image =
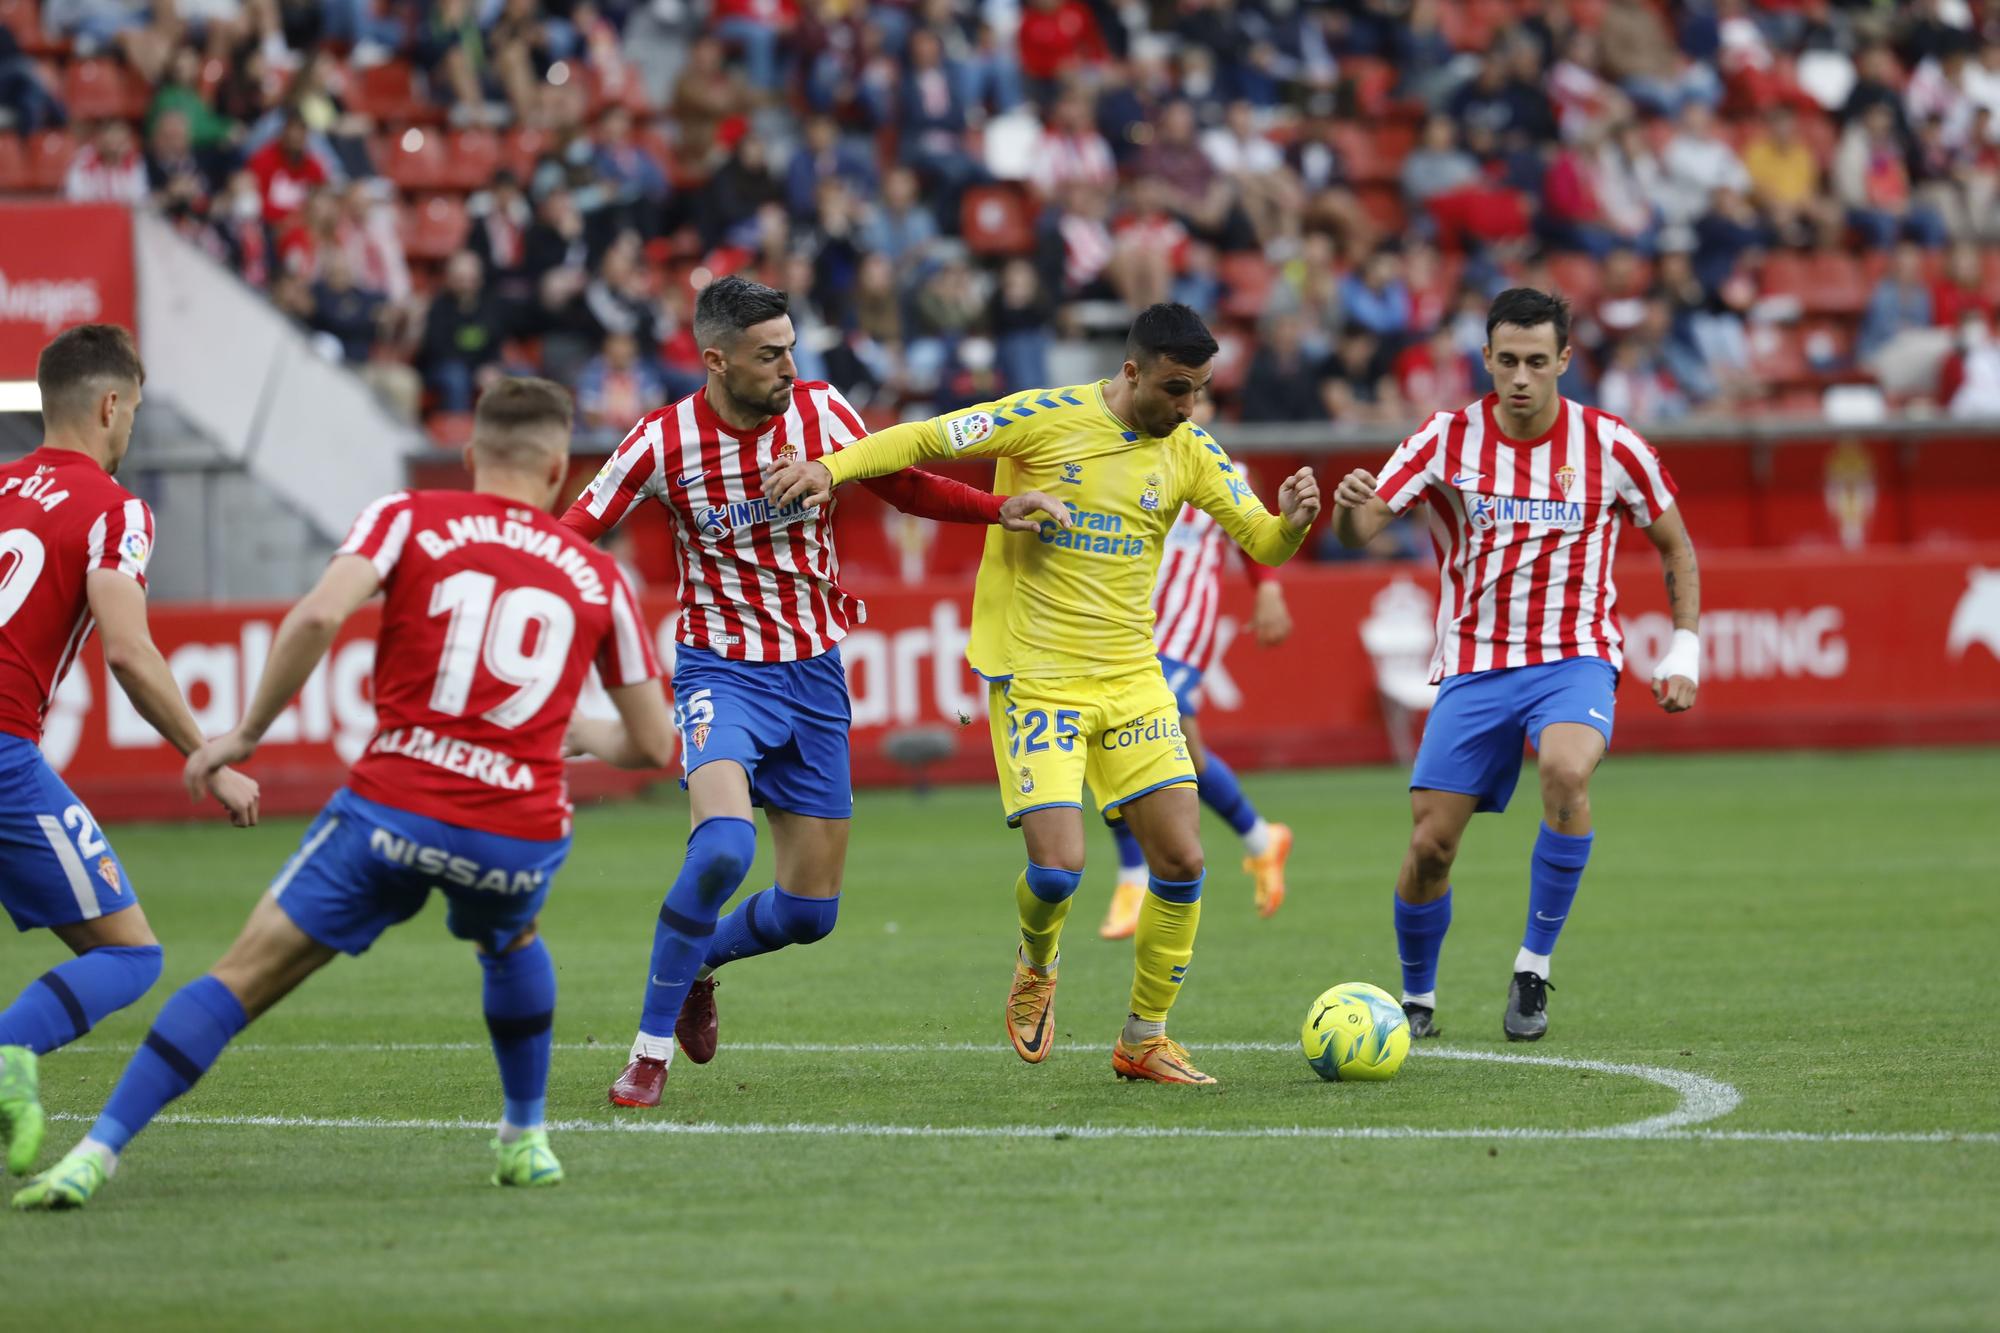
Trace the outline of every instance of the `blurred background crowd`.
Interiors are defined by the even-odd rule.
[[[156,208],[444,442],[459,437],[480,382],[504,370],[538,370],[575,385],[588,424],[612,432],[701,381],[688,312],[702,282],[739,271],[792,293],[802,375],[830,380],[868,411],[907,413],[1105,373],[1112,359],[1088,340],[1119,335],[1135,307],[1170,297],[1201,309],[1223,341],[1215,394],[1225,418],[1401,426],[1485,389],[1477,354],[1491,293],[1519,282],[1563,291],[1578,313],[1569,394],[1646,423],[1697,414],[1818,413],[1834,394],[1866,411],[2000,415],[2000,6],[1958,0],[1335,0],[0,0],[0,190]]]

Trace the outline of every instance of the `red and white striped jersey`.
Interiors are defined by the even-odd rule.
[[[154,527],[150,510],[82,452],[45,446],[0,469],[0,731],[39,743],[50,701],[95,626],[85,587],[90,570],[113,569],[145,585],[145,569],[152,550]]]
[[[1430,505],[1429,523],[1440,563],[1441,589],[1431,680],[1575,657],[1599,657],[1622,670],[1622,635],[1615,613],[1613,566],[1621,516],[1645,527],[1673,504],[1676,488],[1653,448],[1616,416],[1563,399],[1549,434],[1533,442],[1512,441],[1502,434],[1493,415],[1494,394],[1455,413],[1439,413],[1393,453],[1378,484],[1378,496],[1399,514],[1421,498]]]
[[[1254,586],[1270,580],[1272,571],[1246,557],[1212,516],[1191,504],[1184,508],[1166,538],[1153,598],[1156,646],[1160,655],[1205,673],[1209,669],[1215,649],[1220,590],[1221,563],[1234,551]]]
[[[541,510],[492,494],[452,491],[397,492],[374,503],[360,515],[339,554],[362,556],[376,566],[385,597],[375,663],[376,732],[350,774],[349,787],[364,798],[462,827],[526,839],[549,840],[568,835],[571,811],[561,755],[561,740],[593,664],[607,688],[643,683],[661,672],[632,593],[613,561]]]

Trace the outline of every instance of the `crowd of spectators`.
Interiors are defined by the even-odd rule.
[[[701,378],[688,315],[699,282],[740,270],[793,293],[801,374],[832,380],[865,407],[947,406],[1049,381],[1056,339],[1113,330],[1147,301],[1187,300],[1225,333],[1221,405],[1239,418],[1399,425],[1486,387],[1477,354],[1490,294],[1520,281],[1564,290],[1578,311],[1570,394],[1640,420],[1810,404],[1824,384],[1864,380],[1897,404],[1992,412],[2000,394],[2000,7],[1975,0],[1126,0],[51,0],[0,3],[0,118],[25,135],[67,126],[76,144],[62,193],[154,207],[359,370],[400,413],[460,414],[502,369],[540,369],[576,386],[585,420],[612,430]],[[72,91],[81,70],[108,71],[139,95],[90,116]],[[470,142],[503,146],[476,179],[454,177],[448,157]]]

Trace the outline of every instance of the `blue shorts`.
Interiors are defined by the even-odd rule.
[[[1159,661],[1168,686],[1175,696],[1181,718],[1185,720],[1198,715],[1200,705],[1204,672],[1196,667],[1163,654],[1159,656]]]
[[[754,804],[812,817],[843,820],[851,818],[853,807],[849,750],[851,703],[843,665],[837,648],[812,658],[782,663],[747,663],[728,660],[703,650],[682,646],[677,651],[672,687],[686,775],[715,760],[734,760],[747,772]]]
[[[423,906],[434,888],[446,895],[448,932],[497,954],[533,921],[545,901],[551,881],[567,855],[571,839],[525,840],[463,828],[373,802],[344,789],[337,791],[305,833],[300,847],[271,885],[271,895],[295,925],[316,942],[352,955],[363,953],[389,927],[412,918]]]
[[[1533,666],[1485,671],[1452,677],[1443,683],[1428,718],[1409,787],[1479,796],[1478,811],[1504,811],[1517,784],[1526,742],[1539,746],[1542,730],[1552,723],[1576,723],[1597,728],[1609,746],[1613,730],[1617,673],[1601,658],[1573,658]]]
[[[12,734],[0,734],[0,900],[19,931],[72,924],[136,906],[137,898],[123,868],[91,814],[53,770],[33,743]]]

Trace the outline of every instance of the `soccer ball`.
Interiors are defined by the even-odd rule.
[[[1324,1080],[1385,1080],[1395,1075],[1407,1056],[1412,1038],[1401,1006],[1386,991],[1364,982],[1348,982],[1327,989],[1312,1003],[1301,1029],[1301,1046],[1309,1064]]]

